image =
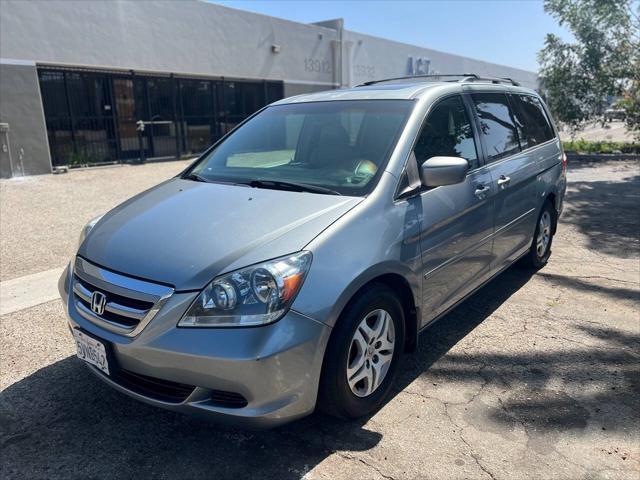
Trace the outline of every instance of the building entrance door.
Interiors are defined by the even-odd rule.
[[[179,148],[176,117],[175,80],[172,78],[150,78],[146,80],[148,107],[148,116],[145,122],[146,126],[145,130],[149,135],[151,139],[151,147],[152,151],[151,156],[156,158],[179,157]]]
[[[136,122],[144,117],[145,107],[145,87],[143,79],[119,78],[113,78],[113,87],[116,109],[118,132],[118,156],[122,159],[128,159],[139,158],[141,154],[140,140],[139,140]],[[142,147],[145,158],[151,155],[151,144],[147,132],[143,132]]]
[[[140,141],[137,126],[139,121],[143,121],[145,126],[142,136],[142,144],[145,158],[174,158],[179,156],[175,109],[175,88],[173,84],[174,80],[170,78],[152,78],[139,77],[135,78],[114,78],[113,85],[117,111],[120,154],[121,158],[140,158]]]

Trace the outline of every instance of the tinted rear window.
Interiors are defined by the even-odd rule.
[[[484,93],[480,94],[473,94],[472,96],[480,122],[481,132],[486,146],[490,162],[516,153],[520,150],[519,138],[512,111],[506,95],[501,93]]]
[[[513,102],[515,106],[515,118],[519,131],[522,148],[529,148],[547,141],[555,137],[547,117],[539,100],[533,96],[527,95],[512,95]]]

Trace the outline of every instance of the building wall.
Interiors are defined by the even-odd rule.
[[[3,154],[0,169],[0,176],[4,178],[13,176],[42,174],[51,172],[51,162],[36,68],[34,63],[3,60],[0,63],[0,123],[9,123],[8,137],[11,156],[11,163],[8,155]]]
[[[202,2],[198,0],[162,1],[145,0],[105,2],[74,0],[3,0],[0,21],[0,56],[59,65],[80,65],[195,75],[284,80],[301,85],[309,84],[312,91],[320,87],[349,86],[369,80],[421,73],[408,67],[411,61],[430,60],[430,70],[442,73],[476,73],[488,75],[512,77],[531,87],[537,86],[535,73],[344,30],[340,19],[310,24],[304,24]]]
[[[324,91],[328,89],[327,85],[319,84],[308,83],[288,82],[284,82],[284,98],[302,94],[309,93]]]
[[[284,96],[354,85],[370,80],[426,73],[471,73],[510,77],[533,89],[538,85],[534,73],[344,30],[342,18],[311,24],[298,23],[194,0],[169,1],[147,0],[126,1],[44,0],[2,0],[0,20],[0,59],[16,59],[3,62],[0,90],[3,95],[0,121],[10,122],[13,156],[23,159],[25,174],[50,172],[51,163],[35,67],[64,66],[155,74],[174,74],[178,77],[192,77],[284,81]]]
[[[345,30],[343,34],[343,49],[344,53],[343,66],[346,74],[345,85],[353,86],[371,80],[423,73],[473,73],[481,75],[512,78],[520,82],[524,86],[531,88],[537,88],[537,77],[536,73],[424,48]],[[418,71],[415,63],[422,63],[423,72]],[[412,70],[410,63],[415,64]]]
[[[171,72],[194,75],[265,79],[292,80],[334,86],[331,67],[333,60],[331,41],[337,39],[337,31],[328,28],[292,22],[192,0],[178,1],[123,1],[109,2],[64,0],[3,1],[0,22],[1,57],[32,60],[41,63],[134,69],[138,71]],[[280,46],[280,53],[273,53],[272,45]]]

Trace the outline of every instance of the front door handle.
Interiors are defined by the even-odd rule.
[[[509,179],[511,178],[504,175],[501,175],[498,180],[497,182],[498,186],[504,186],[508,185],[511,179]]]
[[[474,193],[477,197],[482,198],[489,192],[490,188],[488,185],[482,184],[478,184]]]

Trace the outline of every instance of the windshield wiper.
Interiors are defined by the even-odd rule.
[[[334,195],[341,195],[341,193],[331,189],[319,186],[301,183],[277,180],[256,179],[246,183],[248,185],[255,188],[269,188],[294,191],[318,193]]]
[[[219,183],[231,185],[240,185],[249,186],[255,188],[268,188],[295,191],[304,192],[302,191],[317,193],[336,195],[342,195],[338,192],[324,187],[302,183],[274,180],[259,179],[246,182],[228,182],[212,180],[194,172],[190,172],[190,173],[182,177],[183,179],[206,183]]]
[[[209,180],[203,176],[193,172],[190,172],[190,173],[182,177],[184,179],[189,180],[206,183],[210,183],[210,180]]]

